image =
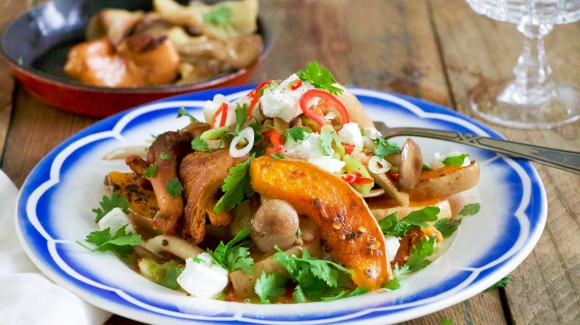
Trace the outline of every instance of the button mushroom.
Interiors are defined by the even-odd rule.
[[[254,243],[262,252],[269,253],[276,252],[275,247],[285,250],[292,246],[297,238],[297,232],[299,228],[299,218],[297,212],[290,204],[285,201],[277,199],[271,199],[264,202],[257,211],[253,218],[250,235]]]
[[[415,187],[420,180],[423,163],[421,152],[419,146],[410,138],[408,138],[402,147],[401,156],[401,162],[399,172],[398,184],[401,190],[407,191]]]

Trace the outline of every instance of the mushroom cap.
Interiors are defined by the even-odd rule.
[[[254,243],[260,251],[267,253],[274,253],[276,246],[283,250],[285,250],[292,246],[297,238],[297,232],[299,228],[299,218],[297,212],[290,204],[285,201],[277,199],[272,199],[264,202],[257,211],[253,218],[250,235]]]
[[[412,189],[419,183],[423,164],[423,160],[419,146],[409,137],[404,144],[401,153],[401,164],[400,166],[398,183],[401,190],[406,191]]]

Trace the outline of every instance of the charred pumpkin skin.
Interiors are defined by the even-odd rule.
[[[305,161],[290,159],[278,159],[265,156],[251,160],[250,168],[251,183],[255,191],[268,197],[285,200],[293,206],[299,214],[309,216],[320,228],[320,235],[323,246],[334,259],[354,271],[351,276],[353,281],[358,285],[372,290],[380,288],[390,277],[391,272],[383,235],[377,222],[371,213],[363,198],[341,179]]]

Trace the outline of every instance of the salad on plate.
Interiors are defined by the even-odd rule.
[[[188,116],[192,122],[183,128],[158,134],[145,150],[124,149],[111,155],[106,159],[125,159],[127,170],[111,170],[104,180],[110,191],[94,210],[98,228],[78,243],[91,251],[113,251],[137,272],[156,283],[191,296],[249,303],[299,303],[336,300],[372,291],[384,294],[397,289],[406,276],[427,266],[441,251],[461,222],[462,216],[477,214],[480,203],[465,199],[466,193],[474,191],[479,179],[479,165],[463,152],[436,153],[432,158],[423,157],[419,146],[410,137],[400,144],[382,137],[358,100],[347,88],[338,83],[329,71],[314,61],[284,80],[269,80],[232,102],[220,94],[205,103],[201,122],[182,107],[177,116]]]

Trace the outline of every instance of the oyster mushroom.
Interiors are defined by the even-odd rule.
[[[399,175],[398,184],[401,190],[407,191],[415,187],[419,183],[422,171],[423,161],[419,146],[410,138],[408,138],[402,147],[401,156],[401,161],[399,171]]]
[[[290,204],[283,200],[275,199],[271,199],[264,202],[257,211],[252,220],[251,230],[250,235],[254,243],[262,252],[269,253],[274,253],[277,247],[283,250],[290,248],[297,238],[297,232],[299,228],[299,218],[297,212]]]
[[[144,176],[146,168],[153,164],[157,166],[157,172],[148,178],[155,193],[159,209],[153,219],[153,224],[155,228],[166,234],[173,234],[182,213],[184,204],[181,195],[167,192],[167,184],[177,178],[177,172],[178,164],[185,155],[191,151],[190,146],[191,136],[188,132],[181,133],[170,131],[159,135],[150,147],[147,156],[147,162],[138,156],[131,156],[126,159],[127,164],[137,174]]]

